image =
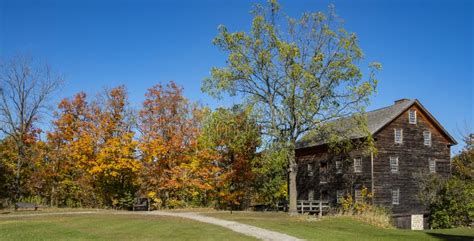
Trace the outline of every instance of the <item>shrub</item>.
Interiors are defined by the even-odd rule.
[[[461,153],[454,157],[451,164],[452,176],[447,179],[437,174],[418,173],[417,177],[420,188],[419,198],[429,207],[431,213],[430,224],[432,228],[449,228],[461,226],[470,226],[474,221],[474,150],[471,143],[466,141],[466,146]]]
[[[342,210],[336,214],[339,216],[348,216],[353,218],[379,227],[386,228],[392,228],[390,213],[387,209],[373,205],[372,202],[373,198],[373,194],[364,186],[361,190],[361,201],[355,202],[351,195],[347,195],[341,199],[341,206]]]
[[[438,197],[431,203],[430,208],[432,214],[430,222],[432,228],[451,228],[461,226],[468,226],[474,221],[474,183],[468,183],[456,177],[448,179],[438,194]]]

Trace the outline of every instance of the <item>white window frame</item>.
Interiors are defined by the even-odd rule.
[[[338,174],[342,173],[342,161],[338,160],[339,161],[335,161],[336,171],[337,175]]]
[[[429,172],[432,173],[436,173],[436,160],[429,160]]]
[[[308,195],[308,199],[309,201],[313,201],[314,199],[314,190],[309,190]]]
[[[394,142],[397,144],[403,144],[403,129],[399,128],[395,128],[394,131]],[[399,133],[396,132],[399,131]]]
[[[392,198],[392,204],[394,205],[398,205],[400,204],[399,200],[400,202],[400,189],[398,188],[394,189],[391,190]]]
[[[313,168],[314,170],[313,165],[312,163],[308,163],[307,166],[307,175],[309,176],[313,176],[314,173]]]
[[[354,158],[354,173],[361,173],[362,171],[362,158]]]
[[[417,114],[416,110],[409,110],[409,123],[412,124],[417,124]]]
[[[394,156],[390,156],[390,169],[391,173],[398,173],[399,171],[399,158]]]
[[[355,189],[354,192],[354,201],[356,202],[360,202],[364,201],[362,199],[362,194],[361,189]]]
[[[344,198],[344,190],[337,190],[336,193],[336,202],[338,203],[342,203],[342,199]]]
[[[423,131],[423,135],[424,143],[425,146],[431,146],[432,142],[432,136],[431,131]]]

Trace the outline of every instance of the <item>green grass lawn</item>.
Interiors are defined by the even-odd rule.
[[[123,240],[256,240],[253,238],[238,234],[230,230],[221,227],[180,218],[126,214],[116,214],[104,212],[106,213],[88,214],[78,214],[62,216],[60,215],[53,215],[30,217],[15,217],[9,214],[0,216],[0,240],[112,240],[116,241]]]
[[[308,240],[348,240],[352,241],[359,240],[457,240],[466,240],[473,241],[474,233],[474,229],[465,228],[438,230],[415,231],[407,230],[378,228],[360,221],[354,220],[348,217],[326,217],[321,220],[310,221],[306,216],[295,216],[291,217],[284,213],[244,212],[235,212],[231,214],[228,212],[210,212],[202,214],[210,216],[244,223],[288,234],[300,238]]]

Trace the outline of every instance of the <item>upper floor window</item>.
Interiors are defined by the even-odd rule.
[[[395,205],[399,205],[400,192],[399,188],[395,189],[392,189],[392,204]]]
[[[314,201],[314,190],[309,190],[308,195],[308,200],[312,201],[313,199]]]
[[[307,166],[307,172],[308,176],[313,176],[313,165],[310,163],[308,163]]]
[[[336,168],[336,173],[338,174],[342,173],[342,161],[337,161],[335,162]]]
[[[436,173],[436,160],[429,160],[429,172],[432,173]]]
[[[337,203],[341,203],[343,198],[344,198],[344,190],[337,190],[336,193],[336,199]]]
[[[362,198],[361,189],[355,189],[355,196],[354,194],[355,198],[355,202],[362,202]]]
[[[355,173],[359,173],[362,172],[362,158],[355,158],[354,161],[354,171]]]
[[[417,124],[417,112],[414,110],[409,110],[409,123],[412,124]]]
[[[399,161],[398,157],[390,157],[390,168],[392,173],[398,173],[399,169]]]
[[[398,128],[394,129],[394,140],[396,144],[402,144],[403,142],[403,129],[396,129]]]
[[[431,146],[431,132],[429,131],[424,131],[423,133],[424,141],[424,145],[427,146]]]

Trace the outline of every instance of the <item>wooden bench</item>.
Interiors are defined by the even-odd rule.
[[[17,202],[16,204],[15,202],[15,210],[22,209],[30,209],[30,208],[35,210],[36,212],[39,207],[40,206],[34,203]]]
[[[133,205],[132,210],[135,211],[148,211],[149,209],[149,200],[146,198],[138,198],[134,204]]]

